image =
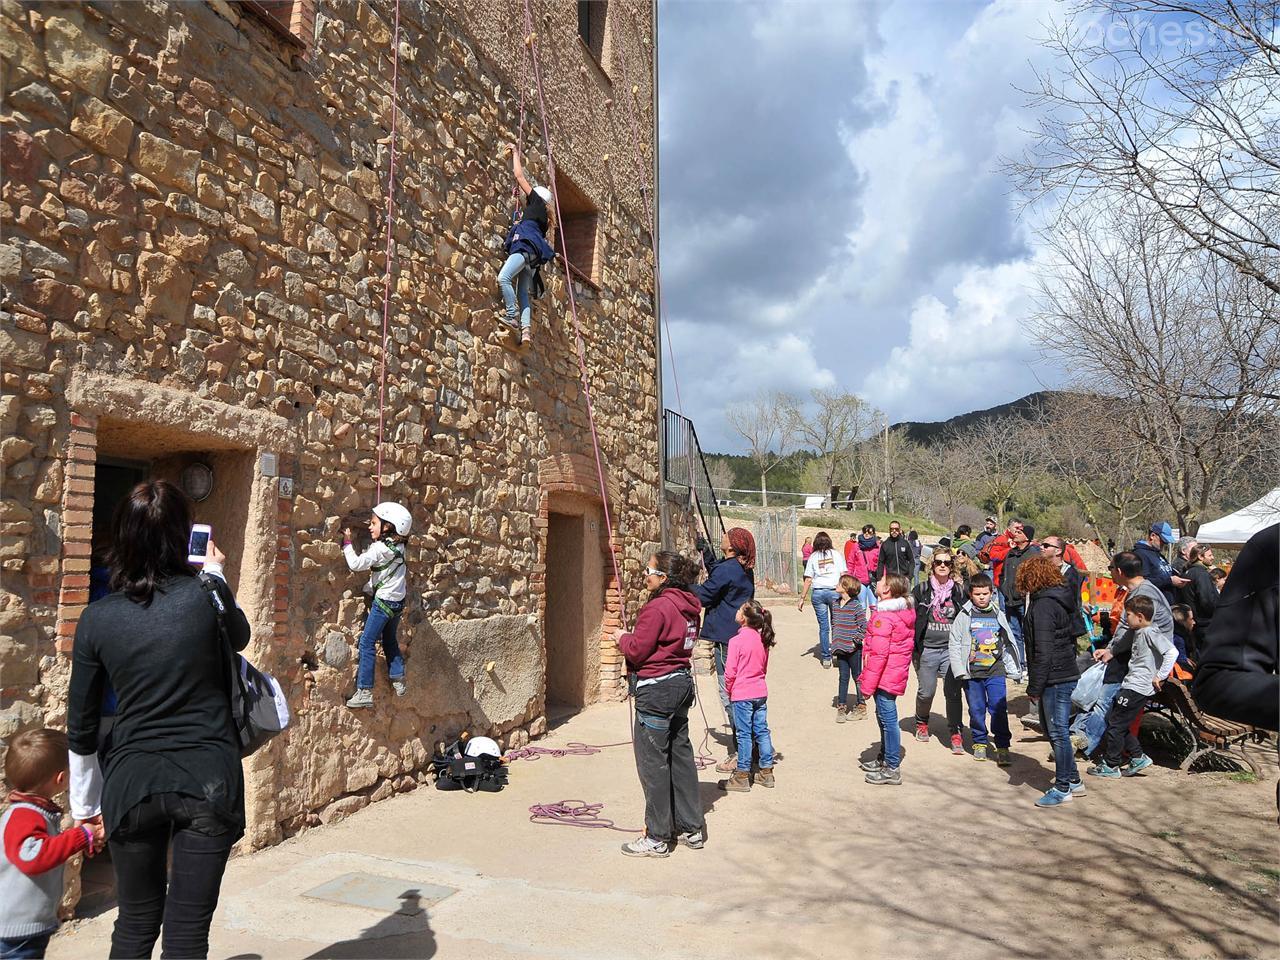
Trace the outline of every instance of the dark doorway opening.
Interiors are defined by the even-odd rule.
[[[585,704],[586,621],[583,600],[585,540],[585,517],[550,512],[548,530],[546,594],[546,698],[549,709],[554,706],[576,709]]]

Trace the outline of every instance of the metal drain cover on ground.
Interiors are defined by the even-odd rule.
[[[411,880],[360,873],[347,873],[304,893],[303,897],[411,916],[417,914],[457,892],[457,888],[426,883],[418,883]]]

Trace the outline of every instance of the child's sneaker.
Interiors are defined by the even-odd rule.
[[[882,767],[875,770],[868,772],[865,777],[865,782],[876,785],[900,785],[901,781],[900,767]]]
[[[849,718],[849,709],[847,704],[839,704],[837,710],[836,723],[846,723]]]
[[[407,693],[407,685],[404,679],[392,679],[391,684],[397,697],[404,697]]]
[[[701,830],[682,833],[678,836],[678,843],[682,844],[692,849],[702,849],[705,844],[705,833]]]
[[[672,844],[666,841],[653,839],[646,835],[621,845],[621,849],[624,855],[635,857],[668,857],[672,851]]]
[[[824,669],[829,669],[832,667],[833,661],[831,657],[823,657],[821,659],[822,665]]]
[[[715,770],[720,773],[732,773],[737,770],[737,753],[735,751],[723,761],[716,765]]]
[[[373,699],[372,690],[368,689],[357,689],[354,695],[346,701],[346,707],[349,709],[372,708],[373,704]]]
[[[975,744],[973,747],[973,759],[977,761],[987,761],[987,747],[983,744]]]
[[[914,735],[916,740],[920,742],[928,742],[930,738],[929,731],[927,723],[923,723],[917,722],[915,734]]]
[[[1072,800],[1072,793],[1069,791],[1065,792],[1053,787],[1048,790],[1043,796],[1035,801],[1036,807],[1054,807],[1059,806]]]
[[[1105,761],[1087,768],[1086,773],[1089,775],[1106,778],[1120,778],[1122,775],[1120,768],[1110,766]]]
[[[859,761],[859,767],[864,772],[872,772],[880,769],[884,766],[882,758],[878,756],[870,761]]]
[[[864,720],[867,716],[867,709],[865,703],[857,703],[853,709],[852,714],[852,720]]]
[[[1076,780],[1069,783],[1070,792],[1072,796],[1077,798],[1087,796],[1087,788],[1082,780]]]
[[[1121,768],[1120,773],[1122,777],[1129,777],[1133,776],[1152,765],[1153,762],[1150,757],[1144,754],[1131,759],[1128,764]]]
[[[998,748],[997,746],[995,753],[996,764],[1001,767],[1009,767],[1011,764],[1011,756],[1009,748]]]
[[[953,734],[950,741],[952,755],[962,755],[965,753],[964,749],[962,736],[959,734]]]

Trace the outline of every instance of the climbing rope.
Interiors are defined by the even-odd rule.
[[[608,537],[609,551],[619,605],[619,620],[626,630],[626,602],[617,554],[614,548],[614,531],[592,399],[585,347],[577,306],[567,249],[562,247],[562,255],[566,264],[565,278],[575,338],[581,382],[586,405],[603,512]],[[525,18],[531,62],[535,81],[544,143],[547,156],[549,177],[557,223],[564,224],[555,175],[555,162],[547,115],[547,109],[530,0],[524,0]]]
[[[595,829],[602,829],[628,833],[644,833],[643,828],[633,828],[619,827],[610,819],[602,817],[603,803],[589,803],[577,800],[564,800],[555,803],[535,804],[529,808],[530,815],[529,820],[534,823],[556,824]]]
[[[391,109],[391,128],[388,173],[386,221],[386,241],[381,353],[381,365],[379,391],[379,408],[377,442],[377,501],[381,501],[383,481],[383,455],[387,358],[389,338],[389,317],[393,263],[393,229],[397,134],[398,130],[398,77],[400,22],[400,0],[396,0],[393,39],[393,75]]]
[[[504,754],[502,759],[507,762],[518,760],[537,760],[543,757],[561,758],[571,756],[589,756],[597,754],[606,749],[615,747],[632,745],[630,740],[621,742],[598,745],[593,745],[577,742],[571,742],[562,748],[541,747],[530,745]]]

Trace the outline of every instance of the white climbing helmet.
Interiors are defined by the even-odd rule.
[[[551,192],[547,187],[541,186],[536,186],[534,189],[534,193],[538,195],[543,201],[549,203],[553,201],[553,196]]]
[[[392,525],[399,536],[408,536],[412,525],[412,518],[410,512],[401,504],[393,502],[382,502],[373,508],[373,514],[383,521]]]
[[[474,757],[488,754],[494,757],[501,757],[501,750],[497,742],[487,737],[473,737],[468,740],[464,749],[465,756]]]

